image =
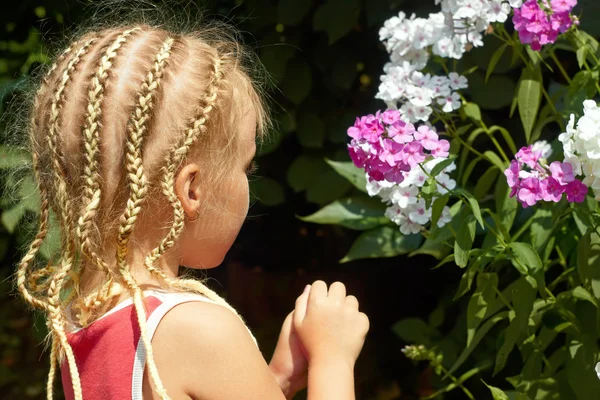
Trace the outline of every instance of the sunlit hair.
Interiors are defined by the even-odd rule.
[[[47,391],[48,400],[52,398],[56,365],[66,357],[75,399],[83,399],[76,361],[67,339],[67,311],[75,314],[80,325],[85,326],[97,319],[123,288],[132,295],[147,356],[147,367],[155,389],[162,399],[169,398],[158,374],[147,332],[142,290],[132,275],[127,258],[138,216],[146,208],[163,202],[172,207],[173,216],[165,236],[147,256],[144,266],[165,289],[200,293],[236,312],[221,298],[198,280],[187,278],[170,278],[157,265],[159,258],[176,243],[186,223],[183,208],[174,191],[175,178],[182,164],[190,157],[202,163],[205,185],[217,182],[238,153],[241,120],[248,111],[257,115],[257,137],[263,137],[269,121],[256,71],[259,66],[232,29],[220,24],[202,27],[172,28],[149,21],[144,12],[139,14],[138,21],[99,27],[79,32],[49,66],[32,77],[35,82],[28,110],[27,125],[33,170],[41,198],[39,231],[18,266],[16,283],[23,298],[31,305],[45,312],[51,334],[51,360]],[[48,232],[50,209],[57,217],[61,232],[60,253],[45,265],[36,266],[35,258]],[[96,287],[80,290],[79,277],[90,268],[104,277]],[[117,252],[108,258],[102,246],[116,237]],[[128,22],[136,19],[128,14]]]

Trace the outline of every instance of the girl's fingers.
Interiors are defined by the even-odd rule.
[[[357,310],[359,309],[359,303],[356,297],[352,295],[345,297],[345,304]]]
[[[325,282],[320,280],[314,282],[311,287],[309,297],[309,303],[314,303],[322,299],[327,298],[328,294],[327,293],[327,286]]]
[[[293,315],[294,325],[298,325],[301,324],[305,317],[307,308],[309,295],[311,290],[311,285],[307,285],[305,288],[303,293],[296,300],[294,313]]]
[[[334,283],[330,285],[328,297],[334,300],[338,303],[343,303],[346,297],[346,289],[344,284],[340,282],[334,282]]]

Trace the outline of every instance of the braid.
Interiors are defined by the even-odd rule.
[[[130,190],[130,197],[127,202],[126,209],[120,219],[119,233],[117,241],[117,259],[120,270],[127,284],[133,291],[134,302],[142,339],[147,354],[146,358],[150,376],[161,399],[169,399],[158,373],[154,359],[153,353],[146,326],[146,316],[142,300],[142,292],[132,276],[126,258],[128,250],[128,243],[143,202],[148,190],[147,180],[144,171],[141,153],[143,140],[154,104],[154,100],[161,82],[174,40],[169,36],[162,45],[155,58],[153,68],[147,74],[137,95],[138,102],[127,126],[126,159],[127,174]]]
[[[101,108],[104,98],[105,85],[108,79],[108,72],[112,65],[112,61],[116,56],[119,49],[130,35],[142,29],[139,26],[122,32],[112,44],[108,46],[99,63],[96,73],[92,79],[92,83],[88,92],[89,101],[83,130],[86,165],[84,169],[83,211],[78,220],[76,231],[79,239],[82,253],[90,257],[94,263],[110,275],[111,271],[106,264],[96,253],[92,247],[92,243],[89,232],[94,218],[98,209],[101,197],[101,190],[99,182],[99,178],[97,154],[99,150],[99,131],[101,127]]]
[[[46,386],[47,394],[47,400],[53,400],[53,385],[55,377],[57,360],[57,346],[58,348],[57,342],[53,340],[51,345],[50,362],[50,367],[47,380],[47,388]]]
[[[90,46],[97,40],[93,38],[86,41],[69,62],[59,81],[58,86],[53,96],[52,100],[47,140],[50,149],[53,166],[54,183],[63,232],[62,239],[62,247],[65,253],[61,256],[62,264],[58,271],[53,275],[48,288],[48,303],[47,308],[50,324],[53,334],[53,342],[59,340],[67,358],[76,399],[82,399],[80,379],[72,349],[68,343],[64,328],[64,319],[60,299],[65,278],[73,266],[75,257],[75,248],[73,240],[70,235],[72,224],[72,208],[66,185],[63,157],[60,151],[59,136],[60,117],[65,96],[65,90],[77,65],[88,51]],[[49,386],[51,394],[53,379],[49,376]],[[55,350],[55,360],[50,360],[53,365],[58,357]]]
[[[33,296],[26,286],[27,272],[42,244],[47,235],[49,220],[49,207],[48,194],[46,189],[41,183],[38,166],[39,164],[39,157],[35,149],[32,150],[32,166],[34,178],[38,185],[38,189],[40,193],[40,220],[39,229],[27,252],[20,262],[17,268],[17,286],[24,300],[34,307],[46,310],[48,303]],[[42,95],[46,90],[49,78],[54,72],[61,61],[72,51],[72,47],[68,47],[63,52],[49,70],[43,77],[41,84],[34,98],[30,122],[30,138],[33,144],[38,128],[35,112],[39,109]],[[47,274],[47,270],[41,270],[39,275],[43,275]],[[29,286],[36,284],[29,279]]]

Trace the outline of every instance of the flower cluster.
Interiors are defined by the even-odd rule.
[[[584,175],[583,183],[591,187],[593,190],[596,200],[600,200],[600,109],[594,100],[587,100],[583,102],[584,110],[584,115],[579,119],[575,126],[575,116],[571,115],[570,120],[565,132],[560,135],[559,140],[563,143],[564,161],[570,163],[573,167],[574,172],[578,175]]]
[[[543,45],[555,42],[559,34],[567,31],[574,23],[578,23],[577,18],[571,14],[573,7],[577,4],[577,0],[528,0],[523,3],[521,7],[514,9],[513,21],[515,28],[518,32],[521,42],[525,44],[530,44],[532,49],[538,51]]]
[[[450,143],[446,140],[440,140],[438,135],[431,127],[424,125],[417,128],[410,123],[403,120],[398,110],[389,110],[382,112],[358,118],[353,126],[348,129],[348,135],[352,138],[349,148],[350,156],[357,167],[365,169],[367,178],[367,190],[370,196],[378,196],[388,205],[386,216],[400,227],[400,231],[404,234],[419,233],[424,225],[430,221],[432,212],[427,206],[421,191],[428,179],[428,175],[437,164],[447,159]],[[455,188],[456,182],[447,174],[455,169],[455,164],[451,163],[435,177],[437,193],[442,194]],[[437,226],[443,226],[451,220],[450,209],[445,206]]]
[[[508,168],[504,172],[511,190],[510,197],[516,196],[524,208],[535,205],[539,201],[546,201],[559,202],[565,193],[568,202],[581,202],[585,199],[588,189],[586,185],[575,178],[572,163],[555,161],[548,166],[543,155],[543,146],[530,145],[519,150]]]

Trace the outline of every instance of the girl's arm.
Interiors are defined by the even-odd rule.
[[[163,317],[152,340],[154,355],[158,370],[168,394],[173,400],[187,398],[202,400],[229,400],[234,399],[263,400],[285,400],[285,397],[263,357],[241,320],[230,311],[222,306],[201,302],[188,302],[176,306]],[[150,387],[146,376],[144,382],[144,399],[159,399],[155,393],[153,397],[147,397]]]

